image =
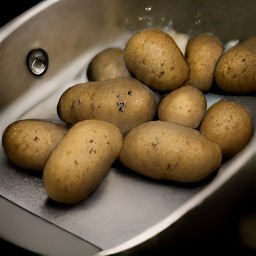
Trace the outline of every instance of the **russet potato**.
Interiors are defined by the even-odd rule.
[[[237,44],[231,48],[227,51],[223,53],[218,62],[215,69],[214,78],[217,85],[224,93],[228,93],[234,95],[250,94],[256,92],[256,35]]]
[[[48,158],[52,151],[57,145],[64,136],[68,130],[68,129],[65,125],[44,120],[30,119],[26,119],[22,120],[18,120],[8,125],[3,134],[2,139],[4,149],[7,156],[10,161],[19,167],[33,171],[42,171]]]
[[[205,95],[198,89],[192,86],[188,85],[187,86],[183,86],[171,92],[164,97],[161,101],[158,108],[158,114],[159,120],[172,122],[193,128],[197,128],[199,125],[205,113],[207,106],[207,101]]]
[[[186,183],[197,182],[205,178],[215,171],[220,167],[222,158],[220,149],[217,144],[212,142],[196,130],[192,128],[177,124],[165,121],[150,121],[134,128],[126,134],[119,157],[120,160],[123,165],[143,175],[156,179],[160,179]]]
[[[88,119],[96,119],[110,122],[119,127],[123,134],[124,134],[132,128],[142,123],[153,119],[157,110],[157,101],[155,95],[152,90],[145,85],[133,78],[116,78],[103,81],[89,82],[76,85],[66,90],[60,97],[57,107],[57,111],[60,118],[65,122],[73,124],[80,121]]]
[[[91,81],[99,81],[116,78],[117,77],[130,77],[130,74],[126,66],[124,58],[124,53],[123,49],[116,47],[111,47],[103,50],[96,54],[90,62],[87,69],[87,76],[90,82]]]
[[[109,171],[111,166],[118,156],[123,142],[123,137],[119,129],[114,124],[99,120],[86,120],[77,123],[71,127],[69,131],[51,154],[45,166],[43,173],[43,178],[44,186],[49,197],[55,201],[66,204],[74,204],[79,202],[86,198],[100,183]]]
[[[254,129],[253,125],[253,121],[250,113],[247,108],[238,102],[230,100],[222,99],[214,104],[207,110],[203,119],[200,126],[200,130],[202,134],[212,141],[219,145],[223,156],[228,159],[232,157],[242,150],[246,146],[250,140],[253,134]]]
[[[160,91],[171,91],[181,86],[186,80],[188,76],[189,69],[183,54],[173,38],[167,33],[159,29],[150,28],[140,31],[133,35],[127,42],[124,50],[124,54],[126,65],[131,74],[137,79],[151,88]]]
[[[199,89],[204,92],[209,91],[212,86],[213,82],[214,73],[215,67],[217,62],[221,56],[224,50],[223,44],[218,37],[212,34],[208,33],[203,33],[195,36],[189,39],[186,47],[185,54],[185,58],[188,64],[189,68],[189,76],[186,82],[187,85],[191,85]]]

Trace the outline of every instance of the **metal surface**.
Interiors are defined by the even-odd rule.
[[[37,76],[43,75],[47,70],[49,63],[49,61],[47,53],[42,49],[33,49],[28,53],[27,60],[27,64],[29,69],[32,73],[33,74]]]
[[[0,235],[5,239],[32,251],[47,255],[70,255],[70,251],[78,255],[134,254],[158,248],[170,248],[179,242],[175,237],[182,239],[184,229],[202,231],[203,227],[194,229],[200,222],[220,222],[234,204],[242,200],[254,185],[255,174],[256,134],[252,139],[246,148],[231,160],[224,164],[218,172],[203,183],[192,186],[183,186],[168,182],[155,181],[138,175],[116,163],[95,192],[81,204],[71,207],[63,208],[49,202],[43,187],[41,176],[32,176],[9,163],[1,147],[0,154],[0,209],[6,209],[0,212]],[[0,114],[0,135],[8,124],[18,119],[28,118],[57,119],[56,106],[61,93],[72,84],[86,81],[86,68],[91,58],[99,51],[109,46],[123,46],[129,36],[137,30],[150,26],[162,27],[191,35],[200,32],[214,32],[225,42],[235,39],[242,39],[252,34],[255,5],[255,1],[247,1],[251,8],[249,14],[242,1],[197,1],[192,5],[189,0],[175,1],[140,1],[96,0],[52,1],[48,0],[34,8],[28,13],[2,29],[0,36],[0,75],[1,79],[0,92],[2,110]],[[42,77],[34,76],[27,68],[26,57],[29,50],[43,48],[47,53],[51,62],[46,73]],[[230,97],[247,106],[253,115],[255,126],[256,106],[255,96],[230,96],[218,95],[207,93],[208,107],[222,97]],[[212,216],[211,212],[218,207],[222,209]],[[66,245],[61,247],[61,241]],[[232,8],[227,8],[232,3]]]

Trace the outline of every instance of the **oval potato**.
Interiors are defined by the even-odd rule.
[[[256,36],[247,39],[237,44],[222,54],[216,66],[214,76],[215,81],[218,87],[225,92],[235,95],[239,95],[252,93],[256,93]]]
[[[216,64],[223,52],[224,48],[223,44],[218,37],[209,33],[203,33],[190,38],[188,41],[185,52],[185,58],[188,64],[189,68],[189,77],[185,84],[191,85],[199,89],[204,92],[207,92],[211,87],[213,82],[214,72]]]
[[[199,125],[205,113],[207,106],[207,102],[206,98],[202,92],[198,89],[192,86],[188,85],[187,86],[183,86],[171,92],[164,97],[161,101],[158,108],[158,114],[159,120],[172,122],[193,128],[197,128]]]
[[[44,186],[49,197],[55,201],[67,204],[74,204],[79,202],[86,198],[99,184],[108,172],[112,164],[117,158],[123,142],[123,137],[119,129],[113,124],[99,120],[86,120],[77,123],[73,126],[52,153],[49,158],[45,166],[43,173],[43,178]]]
[[[87,76],[90,82],[91,81],[101,81],[118,77],[130,77],[130,74],[126,66],[124,58],[124,53],[123,49],[115,47],[110,47],[112,48],[108,48],[101,51],[95,56],[93,58],[90,62],[87,69]]]
[[[10,124],[5,130],[2,137],[3,146],[6,154],[9,160],[16,165],[22,168],[35,171],[42,171],[48,158],[52,151],[64,136],[68,130],[64,125],[44,120],[25,119],[16,121]]]
[[[196,130],[191,128],[165,121],[150,121],[134,128],[125,136],[122,149],[119,155],[119,158],[122,164],[135,171],[143,175],[156,179],[162,179],[187,183],[200,181],[215,171],[220,167],[222,158],[220,149],[218,145],[210,141]]]
[[[222,152],[222,155],[226,158],[230,158],[239,152],[247,145],[253,134],[253,123],[252,118],[248,110],[244,106],[237,102],[229,100],[222,99],[214,104],[207,110],[203,119],[201,123],[200,128],[201,133],[205,136],[210,140],[218,144]]]
[[[157,110],[157,101],[154,93],[145,85],[133,78],[116,78],[110,80],[91,82],[76,85],[66,90],[61,96],[58,103],[57,110],[59,117],[65,122],[74,124],[76,122],[88,119],[96,119],[110,122],[119,127],[123,134],[124,134],[132,128],[142,123],[153,119]]]
[[[137,79],[151,88],[160,91],[171,91],[182,85],[188,77],[189,69],[183,54],[173,38],[167,33],[159,29],[144,29],[146,30],[139,31],[128,40],[125,47],[124,52],[125,61],[128,69],[134,76]]]

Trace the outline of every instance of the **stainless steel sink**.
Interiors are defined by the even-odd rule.
[[[255,192],[256,174],[256,134],[244,150],[223,165],[217,173],[202,183],[192,186],[183,186],[168,182],[154,181],[136,174],[116,163],[97,190],[81,204],[70,207],[60,207],[49,202],[40,176],[32,176],[12,165],[7,159],[1,146],[0,154],[0,217],[0,237],[17,245],[36,253],[47,255],[136,255],[154,251],[160,253],[166,250],[173,252],[195,241],[204,234],[211,234],[226,221],[231,212]],[[72,84],[87,81],[86,68],[92,57],[101,50],[109,46],[118,46],[123,47],[127,39],[135,32],[141,29],[152,26],[175,31],[191,36],[201,32],[211,32],[217,35],[225,44],[231,40],[239,40],[247,38],[255,33],[254,25],[256,4],[254,0],[238,1],[202,1],[176,0],[139,0],[126,1],[122,0],[49,0],[43,1],[0,29],[0,108],[0,131],[1,135],[8,124],[18,119],[37,118],[57,120],[56,105],[61,93]],[[28,53],[35,49],[43,49],[48,56],[47,69],[42,75],[34,75],[27,62]],[[248,107],[252,114],[256,126],[256,96],[232,96],[207,93],[208,106],[221,98],[234,98]]]

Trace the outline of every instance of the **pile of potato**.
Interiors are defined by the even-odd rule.
[[[6,155],[12,163],[25,169],[42,172],[44,186],[49,197],[58,202],[69,204],[77,203],[85,199],[101,182],[110,169],[111,165],[118,159],[123,165],[143,175],[156,179],[162,179],[185,183],[199,182],[218,170],[224,159],[229,159],[241,151],[248,143],[253,135],[254,129],[251,115],[247,108],[234,101],[221,99],[207,109],[206,92],[214,91],[236,95],[245,94],[254,94],[256,90],[256,36],[234,46],[225,52],[222,42],[215,36],[208,33],[200,34],[188,40],[184,55],[171,35],[159,29],[145,29],[131,36],[124,48],[108,48],[98,53],[90,62],[87,69],[88,82],[76,84],[65,91],[56,104],[58,117],[64,122],[55,123],[44,120],[19,120],[9,125],[4,132],[2,140]]]

